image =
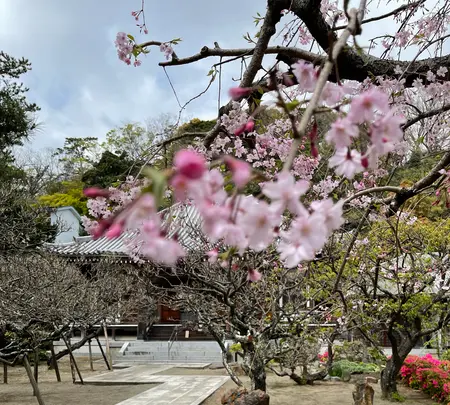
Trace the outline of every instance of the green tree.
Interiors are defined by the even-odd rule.
[[[65,139],[64,146],[61,148],[57,148],[55,154],[63,165],[64,171],[66,178],[76,178],[81,179],[82,175],[90,168],[95,161],[99,146],[97,138],[93,137],[75,138],[69,137]]]
[[[17,81],[21,76],[31,69],[31,63],[25,58],[17,59],[0,50],[0,155],[0,160],[3,166],[8,162],[12,162],[11,148],[18,145],[22,145],[24,140],[28,139],[33,130],[37,127],[34,114],[40,109],[37,105],[28,101],[25,95],[29,89],[21,83]]]
[[[106,151],[102,155],[99,161],[93,164],[91,169],[85,172],[82,178],[82,180],[86,186],[96,186],[104,188],[111,186],[124,181],[127,175],[136,175],[141,166],[135,161],[128,158],[125,152],[123,152],[119,155]]]
[[[80,215],[87,215],[87,207],[86,205],[87,199],[82,192],[85,186],[83,182],[78,180],[72,180],[70,181],[64,181],[53,184],[49,189],[49,194],[38,197],[38,204],[45,207],[54,208],[68,206],[74,207]]]
[[[378,345],[376,335],[386,334],[392,348],[392,356],[388,359],[380,380],[384,398],[390,399],[397,395],[396,379],[404,361],[414,347],[450,323],[450,279],[448,275],[448,263],[450,240],[450,220],[446,219],[437,223],[426,219],[413,221],[395,218],[374,222],[361,238],[362,242],[353,247],[349,256],[344,256],[348,248],[347,243],[337,243],[333,249],[324,250],[323,259],[311,265],[311,274],[321,274],[317,287],[328,301],[345,303],[333,315],[345,320],[348,328],[356,327],[371,344]],[[340,268],[341,282],[337,286],[335,275]]]
[[[19,80],[21,76],[31,69],[29,61],[23,58],[17,59],[4,52],[0,52],[0,206],[0,254],[4,256],[20,251],[35,249],[44,242],[50,241],[54,237],[56,229],[50,225],[50,219],[47,211],[39,207],[33,206],[34,200],[27,186],[28,175],[26,171],[16,165],[12,151],[14,147],[22,145],[30,136],[36,127],[35,114],[39,109],[37,105],[28,101],[26,95],[28,89]]]

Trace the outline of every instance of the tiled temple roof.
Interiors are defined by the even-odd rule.
[[[46,250],[61,256],[70,258],[73,261],[82,261],[102,257],[109,257],[112,261],[127,262],[133,261],[128,255],[126,245],[127,241],[134,236],[137,232],[125,232],[119,238],[109,239],[103,236],[95,240],[90,236],[76,237],[74,241],[69,243],[52,243],[44,245]],[[168,237],[173,237],[175,233],[180,244],[188,251],[203,251],[207,245],[206,241],[201,231],[201,218],[196,208],[191,205],[182,205],[178,204],[168,209],[160,212],[164,215],[163,224],[168,225]]]

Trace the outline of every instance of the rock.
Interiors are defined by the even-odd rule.
[[[374,389],[365,380],[358,381],[355,385],[355,391],[352,393],[354,401],[354,405],[373,405]]]
[[[244,388],[239,388],[230,391],[223,395],[221,402],[222,405],[269,405],[270,398],[268,394],[260,390],[251,391],[249,392]]]
[[[235,404],[235,401],[239,399],[249,392],[244,388],[237,388],[228,391],[223,395],[221,400],[221,404],[225,405],[230,405]]]
[[[331,378],[330,376],[330,380],[336,382],[340,382],[341,380],[341,378],[336,376],[332,376]]]
[[[326,381],[328,381],[332,378],[328,375],[326,375],[323,380]]]

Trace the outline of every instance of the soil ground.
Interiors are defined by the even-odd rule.
[[[292,405],[296,404],[309,405],[351,404],[353,404],[352,392],[354,389],[354,384],[350,383],[327,381],[316,382],[313,386],[300,386],[296,384],[287,377],[283,378],[278,377],[272,374],[268,374],[267,379],[268,392],[270,396],[270,405]],[[399,384],[399,391],[406,399],[406,405],[433,405],[437,404],[420,391],[415,391]],[[160,374],[184,375],[189,374],[206,375],[227,375],[225,370],[221,369],[213,370],[198,370],[178,369],[174,368],[163,372]],[[223,394],[237,386],[231,381],[230,381],[225,384],[204,402],[202,405],[219,405]],[[378,384],[372,384],[375,391],[374,403],[378,404],[389,403],[381,400],[381,391]],[[244,376],[239,376],[246,387],[249,388],[249,379]]]
[[[62,382],[57,384],[54,370],[48,370],[46,364],[42,364],[39,369],[39,387],[46,405],[82,405],[98,403],[105,405],[114,405],[137,394],[149,389],[151,385],[114,385],[102,386],[73,384],[68,360],[64,359],[59,362]],[[280,378],[268,373],[267,379],[271,405],[291,405],[300,403],[306,405],[353,404],[352,393],[355,386],[351,383],[347,383],[327,381],[318,382],[313,386],[299,386],[287,378]],[[3,378],[0,378],[0,405],[37,405],[37,400],[32,394],[32,389],[23,367],[8,368],[8,385],[2,384]],[[421,393],[402,386],[400,386],[400,392],[406,399],[408,405],[431,405],[435,403]],[[174,369],[165,370],[160,374],[171,375],[226,375],[225,369],[207,369],[203,370],[193,369]],[[94,363],[94,371],[90,370],[88,360],[84,358],[77,357],[77,362],[83,377],[107,372],[105,365],[100,360]],[[203,405],[219,405],[223,394],[237,386],[230,380],[225,384],[203,403]],[[375,391],[375,403],[381,403],[381,393],[378,385],[373,384]],[[248,377],[240,376],[245,386],[249,387]]]
[[[58,361],[62,383],[57,382],[54,370],[48,370],[46,363],[41,363],[39,367],[38,383],[41,394],[46,405],[84,405],[91,404],[114,405],[151,388],[152,384],[104,386],[73,384],[68,357]],[[23,366],[8,367],[8,384],[3,384],[3,367],[0,367],[0,405],[37,405],[37,399],[33,395],[33,390]],[[91,371],[87,358],[77,357],[76,360],[83,378],[97,374],[108,372],[104,361],[94,361],[94,371]]]

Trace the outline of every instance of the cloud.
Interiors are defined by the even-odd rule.
[[[125,2],[118,0],[63,2],[56,0],[2,0],[0,26],[3,49],[12,55],[26,57],[32,62],[33,70],[23,77],[25,84],[30,87],[29,98],[41,107],[38,117],[41,126],[33,140],[33,147],[57,147],[62,145],[66,137],[96,136],[101,138],[113,127],[129,121],[143,121],[167,112],[177,114],[179,107],[164,71],[156,64],[164,58],[157,48],[153,49],[140,68],[129,67],[118,60],[113,42],[118,31],[139,33],[130,14],[133,9],[141,6],[138,0]],[[168,8],[167,2],[152,2],[146,6],[147,22],[152,39],[167,40],[181,36],[184,40],[176,50],[184,55],[196,53],[205,45],[213,46],[213,41],[242,46],[239,33],[246,31],[253,14],[264,9],[264,1],[256,1],[248,7],[235,0],[223,4],[207,1],[174,1],[172,7]],[[204,62],[199,64],[177,68],[168,68],[167,72],[182,104],[205,88],[208,83],[207,73],[212,61]],[[211,103],[215,96],[207,96],[190,104],[185,112],[186,116],[214,117],[217,103]]]

